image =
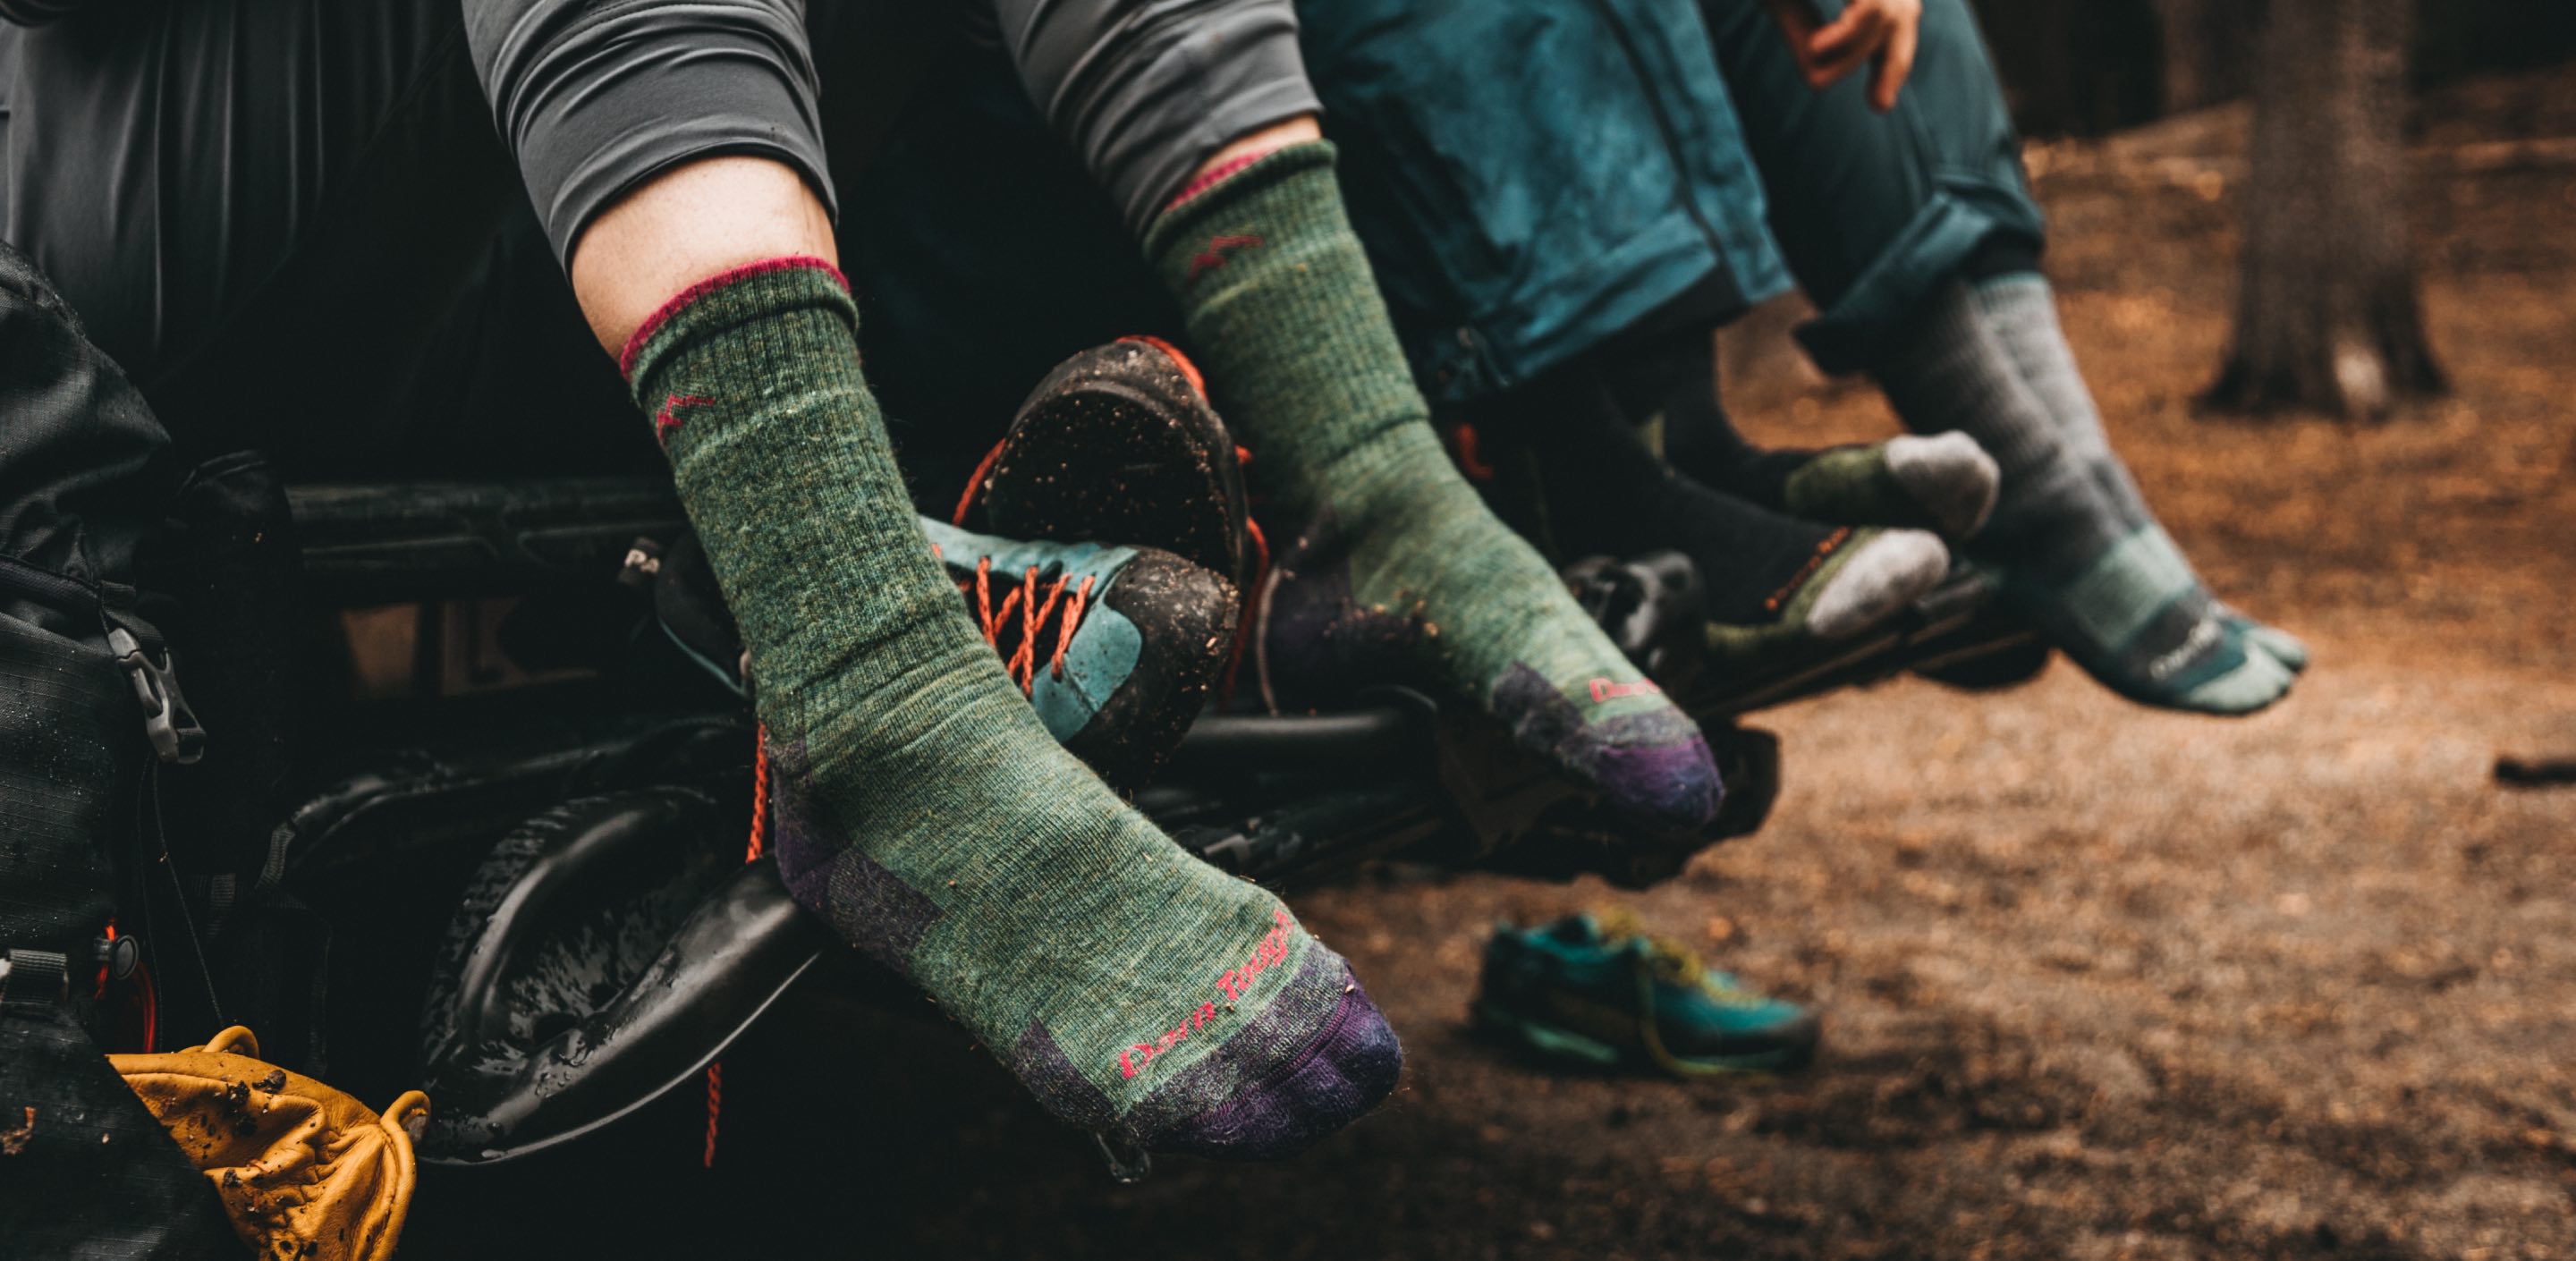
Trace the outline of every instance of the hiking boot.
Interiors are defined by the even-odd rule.
[[[956,520],[980,500],[990,528],[1013,537],[1061,541],[1092,539],[1151,544],[1230,578],[1240,590],[1247,586],[1254,552],[1240,454],[1225,426],[1209,403],[1203,379],[1187,358],[1159,339],[1137,337],[1082,351],[1051,370],[1023,404],[1006,435],[973,479]]]
[[[1116,789],[1130,792],[1151,778],[1195,719],[1228,661],[1238,597],[1225,578],[1160,549],[1085,543],[1020,542],[970,532],[924,518],[922,525],[971,616],[1056,739]],[[654,604],[663,630],[685,654],[741,695],[751,692],[742,642],[693,533],[669,549],[654,580]]]
[[[1644,936],[1631,916],[1615,913],[1597,919],[1586,913],[1525,931],[1501,923],[1489,943],[1473,1016],[1477,1025],[1554,1061],[1588,1067],[1653,1067],[1676,1076],[1792,1069],[1812,1062],[1821,1035],[1818,1016],[1799,1005],[1745,990],[1731,975],[1706,969],[1691,953],[1672,943]]]

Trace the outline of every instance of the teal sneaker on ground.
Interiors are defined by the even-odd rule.
[[[1745,990],[1728,974],[1707,969],[1687,949],[1643,935],[1631,916],[1614,912],[1604,916],[1578,915],[1527,931],[1501,923],[1489,943],[1473,1016],[1479,1027],[1556,1061],[1596,1067],[1651,1067],[1682,1077],[1721,1073],[1780,1071],[1812,1062],[1820,1039],[1820,1020],[1805,1007]]]

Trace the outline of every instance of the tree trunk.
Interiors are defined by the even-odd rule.
[[[2155,11],[2160,41],[2160,110],[2166,114],[2180,113],[2234,99],[2248,90],[2250,45],[2259,30],[2259,6],[2240,0],[2156,0]]]
[[[2402,132],[2407,99],[2405,52],[2411,0],[2271,0],[2258,60],[2240,285],[2233,350],[2205,402],[2215,407],[2253,412],[2302,407],[2348,417],[2382,416],[2403,396],[2439,392],[2445,385],[2423,333],[2406,212],[2408,175]]]

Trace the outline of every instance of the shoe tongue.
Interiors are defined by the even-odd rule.
[[[1597,924],[1603,945],[1614,948],[1627,947],[1656,967],[1660,974],[1677,984],[1696,985],[1711,977],[1723,978],[1723,974],[1710,972],[1694,953],[1673,942],[1648,935],[1640,919],[1633,911],[1622,906],[1597,911],[1586,917]]]
[[[1648,936],[1638,915],[1632,909],[1622,906],[1610,906],[1593,910],[1584,917],[1593,924],[1600,940],[1607,944],[1617,944],[1630,939],[1644,939]]]

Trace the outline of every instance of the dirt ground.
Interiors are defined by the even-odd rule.
[[[1760,985],[1821,1006],[1830,1023],[1822,1063],[1788,1079],[1699,1082],[1550,1075],[1469,1035],[1463,1016],[1489,926],[1614,900],[1611,890],[1393,870],[1299,898],[1300,914],[1352,958],[1406,1042],[1406,1082],[1382,1111],[1293,1164],[1240,1168],[1174,1160],[1141,1186],[1113,1186],[1083,1141],[1039,1116],[955,1027],[835,1007],[808,1009],[729,1057],[726,1159],[702,1175],[684,1122],[654,1176],[532,1166],[501,1187],[430,1180],[415,1219],[420,1255],[553,1255],[514,1198],[602,1177],[618,1189],[584,1213],[589,1255],[673,1255],[710,1220],[720,1232],[689,1252],[976,1257],[2546,1258],[2576,1253],[2576,790],[2507,790],[2490,773],[2498,752],[2576,751],[2576,409],[2567,406],[2576,307],[2576,166],[2539,160],[2429,179],[2420,199],[2430,325],[2457,392],[2380,426],[2195,418],[2188,401],[2218,365],[2232,288],[2232,180],[2115,172],[2116,149],[2050,150],[2051,270],[2111,428],[2166,522],[2223,595],[2309,639],[2318,661],[2285,705],[2238,722],[2167,715],[2122,703],[2061,662],[2028,687],[1973,697],[1912,680],[1759,716],[1787,742],[1788,785],[1772,825],[1628,904]],[[1875,395],[1774,374],[1731,392],[1749,429],[1775,439],[1870,436],[1893,426]],[[2427,135],[2576,134],[2565,114],[2513,102],[2576,99],[2576,76],[2564,72],[2446,96]]]

